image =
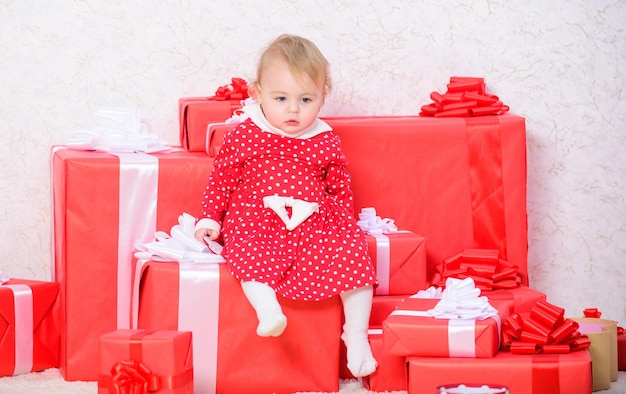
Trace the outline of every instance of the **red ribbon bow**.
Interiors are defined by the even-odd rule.
[[[444,288],[446,280],[450,277],[460,279],[464,279],[470,276],[474,281],[476,287],[483,291],[487,291],[499,289],[509,289],[518,287],[521,283],[521,279],[518,273],[518,267],[511,264],[504,260],[499,258],[499,251],[490,249],[468,249],[461,253],[445,260],[437,267],[439,272],[434,275],[431,285]]]
[[[430,98],[434,101],[432,103],[421,107],[420,116],[441,117],[465,117],[487,115],[500,115],[508,111],[509,107],[503,104],[497,96],[486,93],[486,88],[483,78],[471,77],[451,77],[450,82],[447,86],[447,93],[441,94],[435,91],[430,94]]]
[[[246,100],[249,96],[248,91],[248,87],[247,83],[244,79],[235,77],[231,79],[231,83],[220,87],[216,90],[215,95],[209,98],[209,100],[221,101],[234,100]]]
[[[154,375],[143,363],[132,360],[124,360],[115,363],[111,370],[112,380],[113,384],[109,392],[112,394],[143,394],[155,392],[161,389],[159,377]]]
[[[529,316],[525,319],[518,313],[511,314],[504,322],[502,326],[502,345],[504,349],[516,354],[562,354],[587,348],[591,345],[589,337],[578,332],[579,324],[571,319],[564,319],[564,309],[553,305],[545,301],[538,301],[531,311]]]
[[[596,308],[585,308],[583,312],[584,316],[588,318],[600,318],[601,316],[601,312]]]

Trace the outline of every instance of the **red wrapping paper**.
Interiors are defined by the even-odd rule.
[[[59,340],[57,316],[57,298],[59,287],[57,283],[22,279],[10,279],[5,285],[24,285],[29,287],[32,298],[32,309],[27,311],[16,311],[15,306],[16,305],[14,292],[4,285],[0,285],[0,376],[11,376],[15,374],[16,370],[16,359],[30,360],[30,372],[42,371],[46,369],[58,367],[59,363]],[[32,318],[32,325],[33,331],[27,335],[32,335],[32,351],[28,354],[17,354],[22,350],[16,342],[17,336],[24,333],[16,333],[16,320],[20,313],[29,314],[28,318]],[[26,371],[17,371],[19,373],[26,373]]]
[[[167,394],[193,394],[193,363],[192,336],[190,332],[141,330],[135,330],[125,329],[103,334],[99,340],[98,377],[98,394],[114,393],[116,389],[131,389],[132,374],[137,373],[145,380],[150,393]],[[130,369],[127,374],[122,373],[125,369]]]
[[[368,251],[376,266],[377,277],[379,284],[375,291],[375,296],[400,295],[413,294],[427,286],[426,270],[426,238],[410,232],[400,231],[400,232],[376,235],[367,235]]]
[[[331,392],[338,392],[339,350],[342,308],[339,297],[317,302],[296,301],[278,297],[288,321],[285,331],[280,337],[263,338],[256,335],[257,317],[244,296],[239,283],[228,271],[225,265],[219,264],[219,308],[217,345],[211,350],[196,346],[197,341],[207,342],[203,332],[194,332],[194,353],[205,352],[215,353],[217,369],[211,372],[211,366],[194,363],[196,383],[215,372],[214,389],[218,393],[256,393]],[[182,310],[179,301],[185,285],[180,283],[181,268],[178,263],[162,263],[150,261],[146,263],[142,274],[138,321],[138,328],[179,330],[179,316]],[[200,299],[195,306],[187,304],[183,307],[204,314],[208,313],[210,300]]]
[[[234,112],[242,107],[241,99],[221,100],[213,100],[209,97],[188,97],[184,98],[180,98],[178,103],[179,113],[179,124],[180,128],[179,141],[182,147],[191,152],[205,152],[206,144],[207,128],[209,124],[215,124],[223,123],[232,116]],[[231,129],[234,125],[229,125]]]
[[[450,341],[455,335],[454,321],[426,316],[408,316],[391,314],[383,323],[383,339],[386,352],[392,355],[415,356],[451,357],[457,354],[462,354],[455,357],[467,357],[488,358],[494,356],[500,347],[500,339],[499,320],[503,320],[508,316],[510,303],[501,304],[496,302],[492,306],[498,310],[499,318],[494,317],[481,320],[470,320],[466,322],[473,323],[472,343],[463,342],[463,349],[457,349],[453,348]],[[400,304],[396,310],[401,311],[416,311],[425,312],[435,307],[440,299],[407,298]],[[471,352],[461,351],[472,348]],[[467,335],[463,335],[464,340],[467,340]]]
[[[60,371],[67,381],[79,380],[92,381],[97,379],[97,340],[101,334],[121,328],[130,328],[130,307],[126,310],[117,306],[130,304],[131,280],[118,289],[118,281],[122,275],[131,276],[132,266],[120,268],[118,252],[123,247],[131,249],[127,259],[132,259],[132,246],[140,240],[124,239],[124,246],[120,242],[120,233],[128,231],[127,225],[120,227],[120,223],[130,220],[132,225],[145,225],[148,220],[143,217],[133,218],[134,212],[120,215],[120,183],[121,165],[118,157],[105,153],[62,149],[54,152],[52,157],[54,213],[54,275],[60,287],[59,295],[60,305]],[[141,200],[141,205],[156,204],[154,230],[168,231],[176,224],[181,213],[186,212],[193,216],[199,216],[200,206],[198,202],[206,186],[206,180],[212,168],[212,159],[201,152],[194,153],[180,151],[168,154],[155,154],[158,166],[156,201]],[[122,299],[118,294],[128,294]]]
[[[568,354],[554,355],[514,355],[507,352],[499,352],[492,358],[475,359],[471,358],[417,357],[407,357],[408,369],[408,394],[436,393],[435,388],[441,385],[466,383],[498,385],[507,386],[512,394],[558,394],[591,393],[592,387],[591,358],[589,352],[585,350]]]
[[[342,148],[348,159],[354,194],[355,212],[367,207],[374,207],[380,216],[393,218],[398,227],[427,238],[427,277],[429,281],[437,271],[436,266],[446,258],[466,249],[497,249],[502,259],[517,267],[523,285],[528,285],[527,253],[526,164],[526,138],[524,118],[510,114],[498,116],[463,118],[397,117],[340,117],[324,119],[342,140]],[[217,129],[210,139],[209,152],[217,152],[226,129]]]
[[[622,327],[617,327],[617,342],[618,364],[618,370],[622,371],[626,371],[626,336]]]
[[[481,291],[481,295],[486,297],[491,301],[499,301],[508,300],[513,303],[513,308],[511,313],[529,313],[534,305],[539,301],[546,301],[546,294],[530,287],[522,285],[513,289],[504,289],[489,291]]]

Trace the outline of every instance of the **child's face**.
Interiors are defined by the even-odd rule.
[[[285,61],[280,60],[273,62],[264,69],[261,78],[261,83],[258,87],[256,101],[260,103],[263,113],[271,125],[290,135],[296,135],[308,128],[315,120],[324,102],[324,87],[322,82],[315,82],[307,75],[303,75],[299,78],[294,77]]]

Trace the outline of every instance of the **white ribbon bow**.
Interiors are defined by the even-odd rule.
[[[393,220],[389,218],[382,219],[381,217],[376,215],[376,210],[372,207],[362,208],[362,211],[358,214],[359,220],[357,223],[366,234],[385,234],[397,232],[398,229]]]
[[[249,117],[242,108],[235,110],[233,114],[230,118],[226,119],[224,123],[229,124],[238,124],[244,121],[249,118]],[[240,101],[242,107],[249,105],[255,104],[256,102],[254,99],[250,97]]]
[[[443,319],[462,319],[466,320],[471,319],[481,320],[498,315],[498,311],[490,304],[488,298],[484,296],[480,296],[480,289],[476,288],[473,278],[460,279],[452,278],[447,278],[445,288],[441,294],[441,299],[434,308],[428,311],[433,317]]]
[[[172,149],[171,145],[156,135],[150,134],[146,124],[142,122],[138,109],[118,107],[106,107],[95,111],[95,127],[76,131],[66,144],[68,148],[76,150],[92,150],[108,152],[135,152],[154,153],[158,152],[169,153]]]
[[[273,210],[284,223],[289,231],[294,229],[303,222],[315,212],[319,212],[319,204],[315,202],[310,202],[289,197],[275,195],[273,196],[267,196],[263,198],[264,206]],[[288,206],[292,209],[290,218],[286,209]]]
[[[160,231],[155,234],[156,241],[148,243],[139,243],[135,245],[136,252],[134,256],[140,259],[159,261],[174,261],[184,263],[192,262],[201,263],[225,263],[224,259],[220,254],[222,250],[222,246],[213,241],[208,241],[209,245],[203,243],[194,238],[194,231],[196,219],[185,212],[179,216],[178,224],[173,226],[169,236],[167,233]]]

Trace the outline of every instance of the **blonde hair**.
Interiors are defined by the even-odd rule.
[[[296,76],[308,75],[315,82],[322,82],[326,92],[331,89],[331,83],[329,75],[329,63],[315,44],[311,41],[305,38],[288,34],[283,34],[276,38],[263,52],[258,63],[256,81],[252,84],[253,88],[257,88],[261,81],[261,77],[265,69],[270,63],[278,58],[286,61],[292,74]]]

